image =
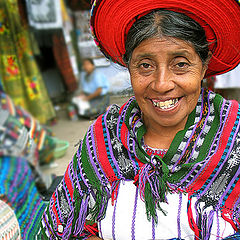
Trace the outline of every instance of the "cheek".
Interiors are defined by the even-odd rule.
[[[144,79],[141,77],[136,73],[130,73],[131,84],[134,92],[137,94],[137,93],[141,93],[147,86],[147,84],[146,79]]]
[[[186,92],[190,94],[192,94],[200,92],[201,88],[201,81],[202,81],[201,77],[199,73],[194,73],[189,76],[188,77],[188,78],[182,81],[183,85],[182,83],[183,90],[184,88]]]

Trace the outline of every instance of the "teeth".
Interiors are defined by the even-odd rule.
[[[174,105],[178,102],[178,98],[174,98],[176,99],[171,99],[163,102],[161,101],[153,101],[153,104],[154,106],[162,109],[166,109],[174,107]]]

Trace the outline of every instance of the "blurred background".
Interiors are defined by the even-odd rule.
[[[91,123],[112,104],[123,105],[132,95],[129,73],[126,69],[106,59],[95,45],[90,29],[89,23],[91,4],[91,0],[0,0],[0,239],[7,239],[24,239],[34,239],[38,231],[38,224],[41,218],[44,203],[50,198],[66,169]],[[240,100],[240,67],[237,68],[228,73],[203,80],[203,86],[217,92],[226,98]],[[84,115],[89,109],[94,110],[94,114]],[[105,105],[97,106],[102,100],[106,100]],[[24,238],[30,233],[32,237]]]

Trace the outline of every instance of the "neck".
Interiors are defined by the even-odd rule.
[[[155,128],[152,126],[150,127],[146,126],[147,128],[147,130],[144,136],[144,143],[151,147],[161,149],[168,149],[170,146],[174,138],[178,132],[184,129],[184,127],[175,128],[171,127],[162,127],[161,129],[157,128]]]

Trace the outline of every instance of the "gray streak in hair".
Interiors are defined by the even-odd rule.
[[[205,32],[201,25],[194,20],[182,13],[175,12],[161,9],[162,10],[155,10],[139,19],[134,23],[129,31],[126,39],[125,46],[126,51],[123,57],[123,59],[128,66],[133,50],[143,41],[150,38],[159,37],[170,37],[180,39],[192,44],[200,58],[203,64],[206,64],[209,59],[209,54],[208,43],[206,39]]]

